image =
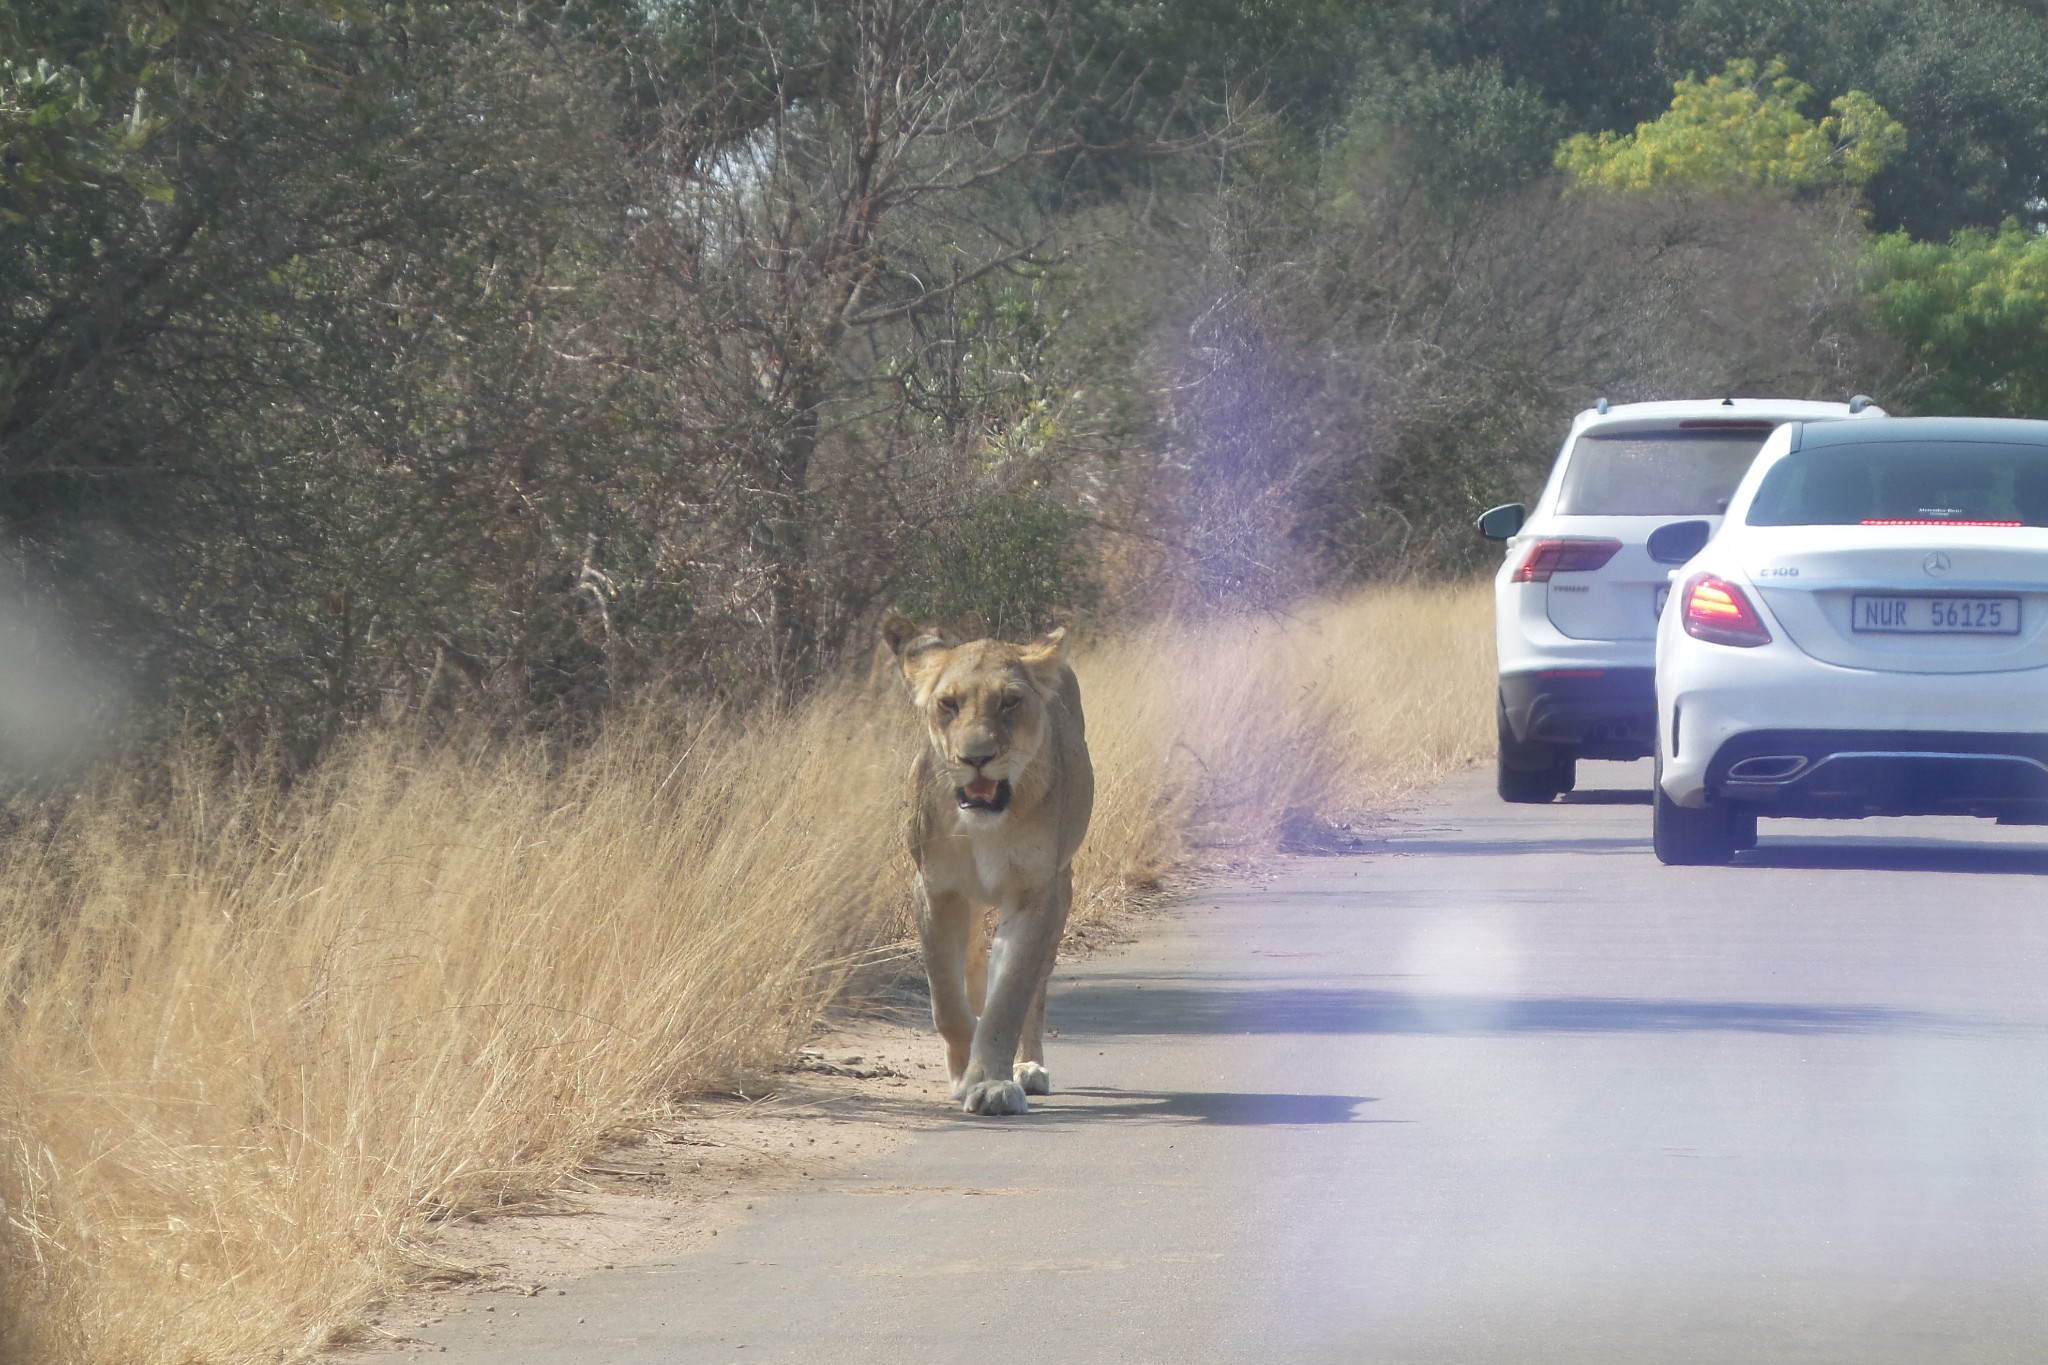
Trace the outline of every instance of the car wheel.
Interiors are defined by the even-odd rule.
[[[1575,781],[1575,761],[1568,755],[1560,756],[1550,745],[1521,741],[1515,738],[1506,718],[1504,702],[1497,700],[1497,791],[1502,801],[1520,804],[1548,803],[1561,793],[1570,790]]]
[[[1655,767],[1653,779],[1653,849],[1659,861],[1668,865],[1727,865],[1742,842],[1740,825],[1747,824],[1753,844],[1754,816],[1740,817],[1726,806],[1712,805],[1697,810],[1681,807],[1669,799],[1661,785],[1661,760]]]
[[[1576,757],[1567,753],[1560,753],[1555,760],[1552,770],[1553,784],[1557,793],[1561,795],[1570,793],[1576,788]]]
[[[1738,812],[1731,815],[1735,847],[1737,851],[1745,851],[1755,849],[1758,841],[1758,816],[1752,812]]]

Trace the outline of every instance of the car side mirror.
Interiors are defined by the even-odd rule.
[[[1683,564],[1698,554],[1710,538],[1712,529],[1710,523],[1704,520],[1689,520],[1667,524],[1656,529],[1648,536],[1647,549],[1650,557],[1658,563],[1673,565]]]
[[[1477,528],[1482,535],[1490,540],[1503,541],[1510,539],[1519,532],[1526,520],[1526,509],[1523,504],[1513,503],[1495,507],[1482,514],[1477,520]]]

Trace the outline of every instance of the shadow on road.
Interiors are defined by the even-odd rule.
[[[1969,1030],[1974,1021],[1876,1006],[1839,1006],[1589,997],[1528,998],[1403,992],[1369,988],[1313,987],[1238,988],[1114,977],[1085,979],[1058,993],[1047,1013],[1062,1035],[1308,1034],[1471,1035],[1530,1033],[1697,1032],[1717,1031],[1787,1034],[1826,1034]]]
[[[1375,842],[1364,847],[1361,851],[1429,856],[1511,856],[1566,853],[1606,855],[1615,854],[1641,855],[1649,849],[1650,837],[1647,827],[1640,837],[1604,837],[1525,839],[1468,839],[1398,838]]]
[[[2048,843],[2030,845],[1952,842],[1928,839],[1863,842],[1844,839],[1805,840],[1772,837],[1766,825],[1764,842],[1738,860],[1740,866],[1834,870],[1911,871],[2005,875],[2048,875]],[[1563,854],[1648,856],[1651,841],[1648,828],[1638,837],[1469,838],[1399,837],[1363,843],[1358,851],[1428,857],[1504,857]],[[1592,793],[1596,797],[1625,797],[1630,793]],[[1625,804],[1620,801],[1597,800],[1578,804]]]
[[[1358,1116],[1358,1107],[1376,1102],[1374,1097],[1310,1094],[1211,1092],[1149,1092],[1102,1088],[1078,1088],[1059,1092],[1067,1096],[1114,1103],[1089,1103],[1068,1108],[1057,1107],[1058,1094],[1033,1106],[1032,1115],[1043,1115],[1046,1121],[1167,1120],[1229,1126],[1273,1126],[1403,1122],[1399,1120],[1370,1120]]]
[[[1646,789],[1597,789],[1573,791],[1558,798],[1559,803],[1567,805],[1621,805],[1650,806],[1652,794]]]
[[[1767,825],[1765,840],[1738,861],[1741,866],[1833,870],[1910,871],[2004,875],[2048,875],[2048,845],[1957,844],[1927,840],[1894,841],[1871,843],[1847,840],[1783,840],[1769,837]]]

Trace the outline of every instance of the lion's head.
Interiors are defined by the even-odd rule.
[[[956,645],[938,632],[921,628],[894,614],[883,622],[883,635],[901,665],[913,699],[925,723],[932,749],[962,814],[968,819],[1000,819],[1046,740],[1050,726],[1047,712],[1060,690],[1064,630],[1056,630],[1034,643],[1022,645],[987,639]]]

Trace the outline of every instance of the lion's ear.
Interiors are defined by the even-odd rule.
[[[1041,663],[1057,663],[1062,659],[1067,631],[1063,626],[1053,630],[1031,644],[1021,647],[1020,656],[1027,665],[1036,666]]]
[[[919,633],[918,627],[908,618],[899,612],[891,610],[884,617],[879,627],[882,638],[899,661],[903,656],[908,645]]]
[[[948,649],[951,644],[937,628],[919,626],[900,613],[891,610],[880,624],[881,635],[902,668],[904,678],[916,689],[918,677],[929,670],[933,662],[932,652]]]
[[[880,626],[882,636],[894,655],[907,666],[912,657],[928,649],[949,647],[950,642],[939,628],[918,625],[900,613],[892,611],[885,616]]]
[[[1061,671],[1064,665],[1064,645],[1067,633],[1062,626],[1050,632],[1031,644],[1021,648],[1018,657],[1042,687],[1050,691],[1057,689]]]

